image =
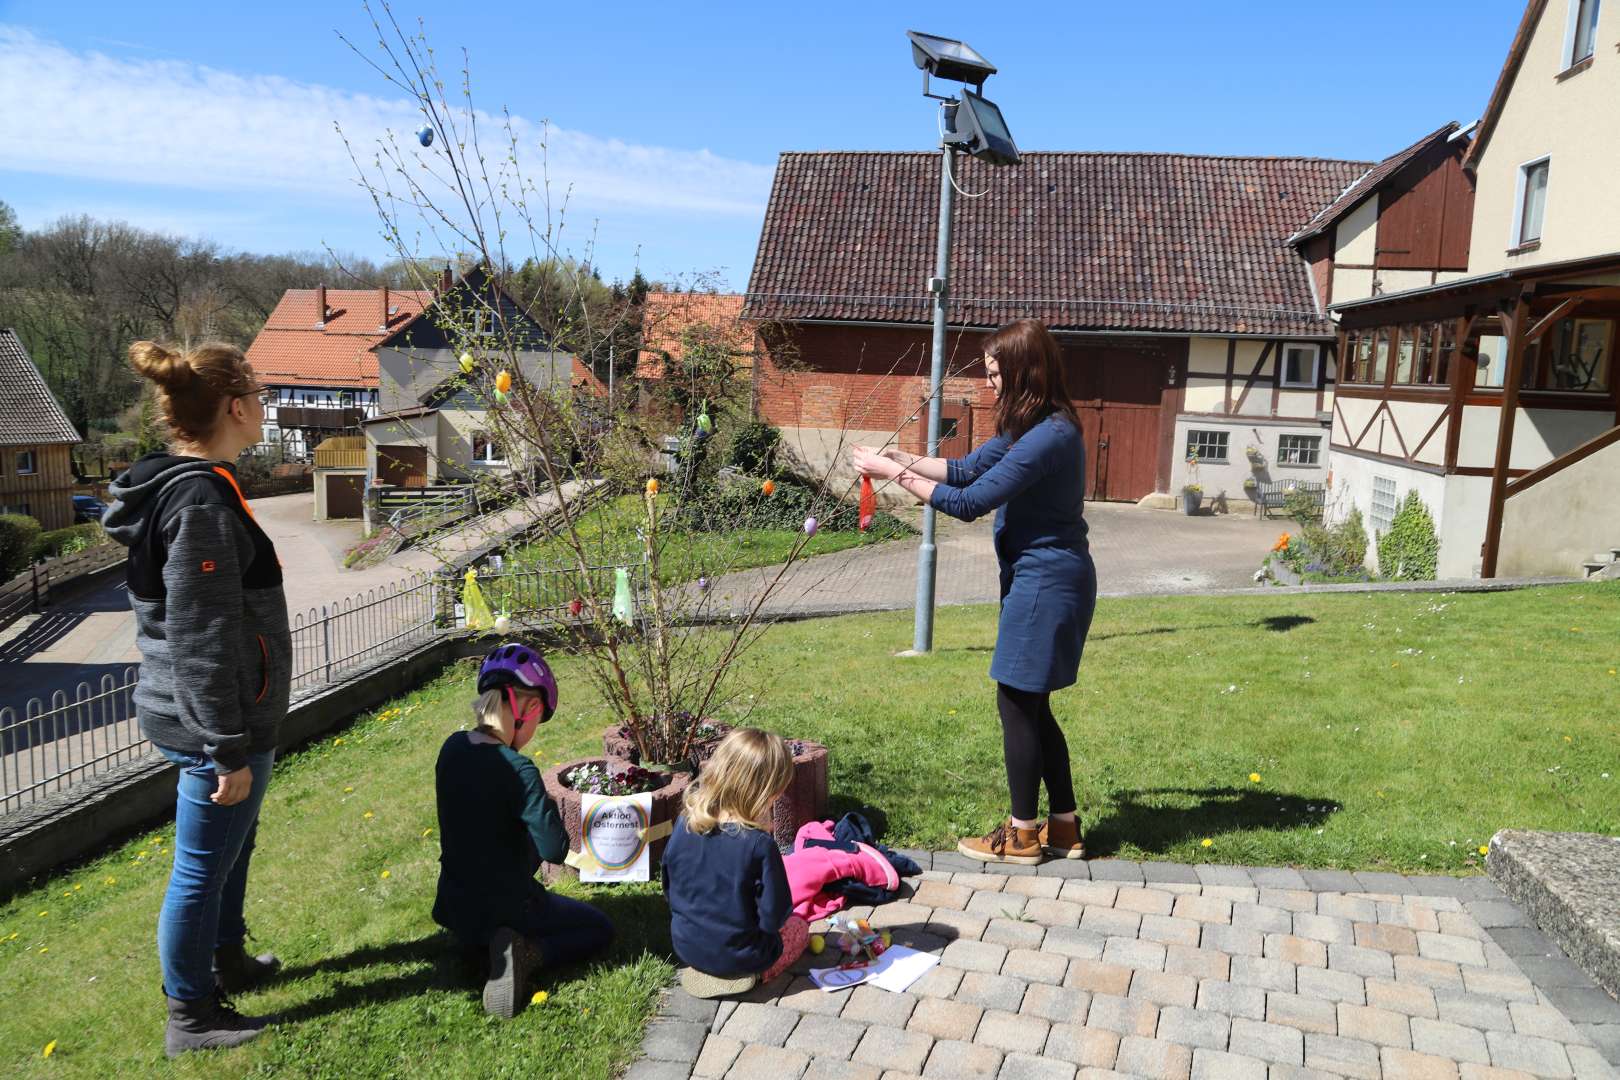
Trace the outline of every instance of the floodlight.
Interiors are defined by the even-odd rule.
[[[960,104],[953,112],[951,141],[960,145],[973,156],[990,164],[1006,166],[1019,164],[1020,155],[998,106],[986,98],[964,89]]]
[[[938,78],[974,85],[981,88],[985,79],[997,72],[997,68],[970,46],[958,40],[908,30],[907,35],[912,44],[914,62],[917,67]]]

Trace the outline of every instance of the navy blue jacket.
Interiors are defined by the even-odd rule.
[[[792,897],[782,857],[771,835],[756,829],[724,825],[704,835],[689,831],[684,815],[678,818],[662,856],[663,887],[671,912],[671,937],[676,955],[685,964],[707,974],[725,977],[762,973],[780,958],[782,947],[780,932],[791,911]]]
[[[1053,413],[1014,441],[998,434],[965,457],[948,461],[946,483],[936,486],[929,501],[938,511],[968,522],[995,508],[994,544],[1000,568],[1001,613],[991,675],[997,682],[1028,692],[1054,691],[1074,683],[1095,603],[1096,581],[1083,514],[1085,466],[1082,434],[1065,415]]]

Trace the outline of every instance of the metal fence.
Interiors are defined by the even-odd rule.
[[[53,694],[48,708],[40,698],[29,699],[20,718],[14,708],[0,708],[0,812],[7,812],[149,752],[150,744],[140,735],[133,704],[136,669],[130,666],[120,677],[108,673],[100,679],[100,691],[81,681],[71,697],[61,690]]]
[[[369,666],[430,639],[436,631],[436,618],[439,608],[435,593],[443,585],[430,575],[421,575],[294,615],[292,619],[292,688],[295,694],[337,680],[356,669]]]

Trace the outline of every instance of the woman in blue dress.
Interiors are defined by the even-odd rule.
[[[1066,388],[1060,348],[1042,322],[1023,318],[1000,328],[982,347],[987,384],[996,395],[997,435],[959,460],[921,457],[893,449],[854,448],[853,466],[872,478],[891,480],[940,512],[968,522],[995,509],[994,542],[1000,569],[1001,612],[990,675],[996,681],[1012,815],[987,835],[960,841],[959,852],[980,861],[1037,864],[1045,856],[1083,858],[1067,742],[1051,711],[1050,693],[1074,683],[1095,604],[1096,580],[1083,513],[1085,465],[1080,423]],[[1050,818],[1044,823],[1037,819],[1039,790],[1045,783]]]

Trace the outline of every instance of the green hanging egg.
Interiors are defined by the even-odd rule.
[[[618,567],[615,572],[615,591],[612,609],[613,616],[622,623],[629,624],[633,621],[634,607],[628,571],[626,567]]]

